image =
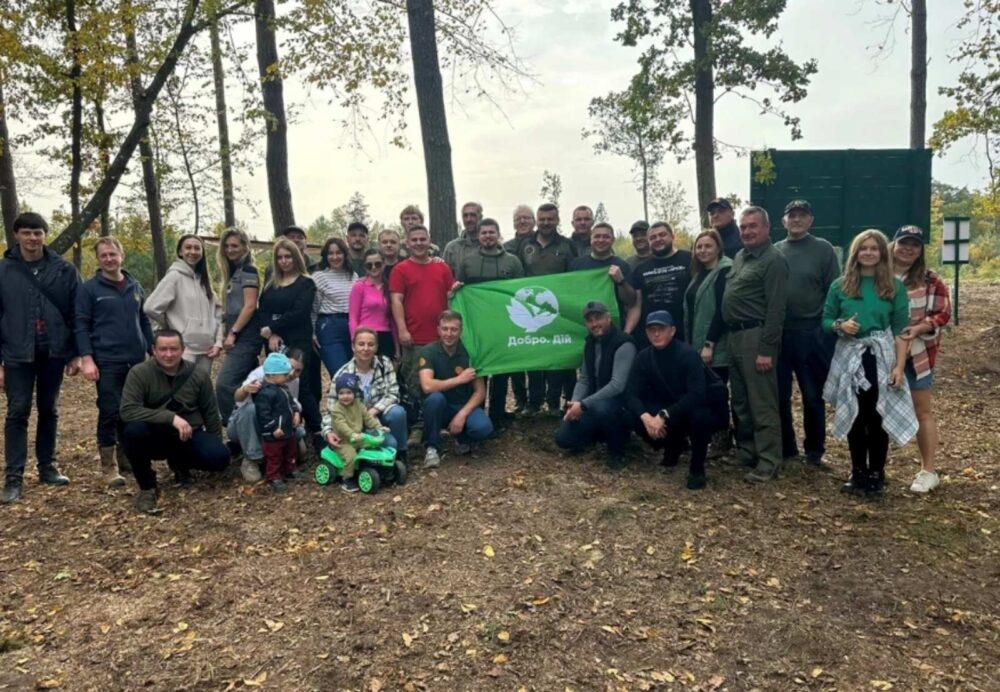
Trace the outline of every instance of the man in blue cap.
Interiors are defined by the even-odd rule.
[[[687,487],[692,490],[705,488],[705,462],[709,441],[714,432],[728,427],[728,399],[726,387],[715,373],[703,363],[698,352],[688,344],[674,338],[677,330],[672,316],[667,310],[651,312],[646,319],[645,330],[650,346],[637,354],[628,382],[626,404],[627,416],[636,432],[655,449],[663,449],[663,466],[675,467],[688,439],[692,448]]]

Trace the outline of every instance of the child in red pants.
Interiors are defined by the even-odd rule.
[[[253,397],[258,427],[261,434],[266,476],[270,488],[278,493],[287,489],[286,480],[296,479],[301,476],[296,469],[297,453],[297,440],[295,429],[301,422],[301,410],[285,385],[289,381],[292,371],[292,365],[283,353],[270,353],[263,364],[264,376],[263,386]]]

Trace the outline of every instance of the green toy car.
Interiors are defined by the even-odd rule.
[[[384,445],[385,435],[381,433],[363,433],[355,461],[357,470],[356,477],[359,489],[366,494],[372,494],[378,491],[380,487],[394,484],[405,485],[407,478],[407,469],[405,464],[396,458],[397,454],[396,449]],[[320,454],[320,460],[315,469],[314,476],[317,483],[321,485],[328,485],[343,475],[344,461],[334,448],[325,447]]]

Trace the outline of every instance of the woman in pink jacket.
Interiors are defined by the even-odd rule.
[[[391,305],[388,286],[384,272],[384,261],[377,250],[371,249],[364,254],[365,277],[353,284],[349,299],[349,329],[352,341],[357,329],[362,325],[375,331],[377,336],[378,353],[394,359],[398,357],[395,335],[396,326],[391,314]]]

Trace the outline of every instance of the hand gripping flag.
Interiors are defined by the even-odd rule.
[[[614,322],[619,323],[614,285],[605,268],[542,276],[489,282],[461,287],[449,305],[464,317],[462,341],[469,353],[471,363],[480,375],[537,370],[575,369],[580,365],[587,331],[582,310],[588,301],[599,300],[610,308]]]

